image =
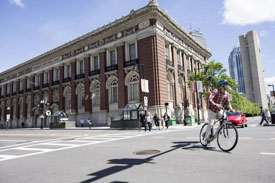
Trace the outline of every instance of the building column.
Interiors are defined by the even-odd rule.
[[[106,51],[99,53],[100,67],[100,93],[101,91],[100,98],[100,110],[105,110],[109,111],[108,92],[108,90],[106,88],[106,79],[105,74],[106,58]]]
[[[39,93],[40,97],[40,101],[43,100],[44,92],[43,94],[42,88],[43,90],[44,76],[44,72],[43,72],[41,73],[40,74],[40,79],[39,83],[40,89],[39,87],[40,95]]]
[[[84,62],[85,74],[84,87],[85,85],[85,112],[91,112],[91,100],[90,83],[89,77],[90,67],[90,56],[86,56],[88,57],[84,58]]]
[[[65,101],[63,94],[63,90],[64,90],[63,86],[64,74],[64,65],[63,65],[59,67],[60,73],[59,89],[59,110],[61,110],[65,111],[65,107],[64,102],[65,104],[64,100]]]
[[[27,119],[27,110],[26,105],[27,107],[26,102],[26,95],[27,83],[27,79],[26,77],[23,81],[23,91],[24,89],[23,98],[23,118]],[[30,114],[33,112],[32,111],[32,107],[30,112],[29,110]],[[19,119],[20,117],[20,111],[19,113]],[[19,101],[18,102],[19,104]]]
[[[76,90],[75,75],[76,77],[76,61],[74,61],[71,66],[72,66],[71,84],[71,113],[73,114],[77,114],[77,98],[75,90]]]
[[[128,102],[128,96],[127,87],[125,85],[125,77],[124,66],[125,58],[124,47],[125,47],[124,45],[122,46],[117,47],[117,54],[118,72],[118,94],[119,98],[118,103],[118,108],[124,108],[125,106]]]
[[[174,97],[175,95],[174,102],[174,107],[175,109],[178,105],[179,107],[180,102],[178,92],[179,94],[179,84],[178,79],[179,81],[178,76],[178,69],[177,54],[177,50],[174,46],[172,49],[173,49],[172,54],[172,59],[174,63]]]
[[[53,96],[52,89],[53,75],[53,70],[51,70],[53,69],[49,70],[49,105],[52,106],[53,102]]]
[[[31,117],[35,116],[34,115],[34,111],[31,110],[34,108],[34,93],[33,92],[34,90],[35,76],[32,76],[31,79],[32,83],[31,84],[31,109],[30,114],[31,112]],[[26,105],[23,106],[26,107]],[[26,102],[26,99],[25,100]],[[24,103],[25,105],[25,102]]]
[[[185,97],[184,101],[187,108],[188,107],[190,103],[189,98],[190,98],[189,87],[187,84],[188,80],[189,82],[188,69],[188,62],[186,53],[183,53],[183,59],[184,67],[184,71],[185,87]]]

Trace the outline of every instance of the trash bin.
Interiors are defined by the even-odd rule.
[[[176,120],[172,119],[169,120],[169,125],[176,125]]]
[[[272,112],[271,115],[271,123],[274,124],[275,124],[275,112]]]
[[[195,124],[195,118],[191,116],[190,116],[186,118],[186,121],[187,125],[191,125]]]

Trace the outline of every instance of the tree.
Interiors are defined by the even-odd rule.
[[[235,81],[230,77],[226,75],[226,70],[227,69],[223,68],[223,64],[219,62],[215,62],[215,59],[207,64],[206,64],[202,71],[194,73],[190,73],[189,77],[190,77],[189,81],[188,82],[189,87],[190,87],[192,82],[197,81],[202,81],[204,87],[204,91],[199,95],[203,96],[206,100],[208,100],[210,93],[213,89],[218,88],[218,82],[223,79],[224,79],[228,80],[230,88],[238,88],[238,86]],[[255,103],[250,102],[246,99],[238,94],[236,91],[229,89],[228,92],[232,95],[232,99],[231,104],[234,109],[242,112],[243,113],[250,115],[255,115],[259,114],[260,110],[259,105]]]

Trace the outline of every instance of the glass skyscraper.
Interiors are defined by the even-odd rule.
[[[244,78],[243,71],[242,60],[240,51],[240,47],[238,46],[231,51],[231,52],[228,60],[229,64],[230,77],[234,79],[239,86],[239,88],[234,88],[234,90],[241,94],[245,93],[245,89]]]

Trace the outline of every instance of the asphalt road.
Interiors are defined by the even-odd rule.
[[[238,128],[239,136],[239,141],[235,149],[229,153],[225,153],[219,150],[216,141],[211,143],[210,149],[203,149],[198,140],[200,126],[186,127],[173,127],[167,130],[154,130],[147,132],[134,130],[130,131],[126,130],[66,130],[46,130],[34,129],[0,130],[0,183],[81,183],[98,182],[102,183],[151,182],[165,183],[190,182],[194,183],[199,182],[209,182],[213,183],[217,182],[230,183],[234,182],[249,183],[275,182],[275,127],[272,126],[268,127],[256,126],[259,122],[259,118],[249,119],[247,128]],[[152,154],[141,155],[142,154],[151,152]]]

